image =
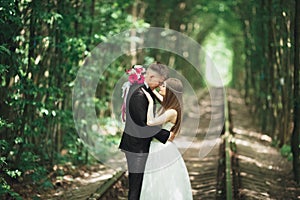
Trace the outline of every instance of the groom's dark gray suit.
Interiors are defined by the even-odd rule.
[[[149,87],[147,89],[146,85],[132,85],[129,90],[126,102],[126,119],[125,128],[121,140],[119,148],[125,152],[126,157],[128,166],[129,176],[129,189],[128,200],[139,200],[142,184],[145,166],[149,151],[149,149],[152,138],[155,138],[161,142],[166,143],[170,135],[170,132],[164,129],[159,126],[147,126],[146,122],[147,120],[148,100],[141,88],[143,88],[150,93],[154,101],[157,100],[155,96]]]

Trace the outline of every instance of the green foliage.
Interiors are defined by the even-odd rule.
[[[291,146],[286,144],[282,146],[280,150],[281,155],[285,157],[286,157],[290,162],[293,158],[291,150]]]
[[[22,200],[22,197],[17,193],[12,190],[10,185],[6,182],[4,178],[0,177],[0,198],[3,199],[8,195],[13,198],[17,200]]]
[[[1,109],[0,124],[0,173],[1,187],[0,198],[5,195],[9,195],[18,199],[18,194],[13,191],[8,179],[20,181],[24,180],[42,188],[53,188],[52,183],[48,180],[47,175],[54,164],[71,162],[77,165],[84,164],[89,160],[86,148],[79,137],[74,126],[72,108],[72,91],[73,83],[79,68],[82,64],[84,59],[94,47],[111,35],[119,32],[131,26],[127,11],[132,2],[130,1],[118,0],[113,2],[108,0],[102,1],[44,1],[24,1],[18,2],[2,1],[0,11],[0,24],[2,28],[0,32],[0,93],[2,100],[0,104]],[[97,97],[96,106],[101,116],[108,115],[108,102],[110,98],[103,98]],[[114,79],[125,71],[121,68],[108,70],[107,75]],[[110,93],[114,85],[109,82],[99,93],[104,96]],[[118,61],[115,65],[120,67],[122,61]]]
[[[3,199],[4,199],[4,196],[8,195],[12,197],[17,200],[22,199],[20,195],[12,190],[11,186],[7,182],[4,177],[7,175],[10,177],[15,179],[21,176],[22,173],[18,169],[14,170],[9,170],[6,166],[8,165],[5,157],[0,157],[0,169],[5,173],[1,173],[0,178],[0,198]]]
[[[21,176],[21,172],[18,170],[14,170],[12,171],[6,171],[6,174],[13,178],[17,178],[17,177]]]

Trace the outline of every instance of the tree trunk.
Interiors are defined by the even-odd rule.
[[[293,156],[293,166],[294,178],[297,183],[299,183],[300,182],[299,159],[299,144],[300,124],[299,126],[300,117],[299,119],[300,113],[300,83],[299,79],[300,61],[300,37],[299,39],[300,33],[300,2],[297,0],[295,0],[296,5],[295,8],[296,8],[295,13],[295,27],[294,31],[295,43],[294,50],[295,48],[294,69],[294,127],[291,139],[291,143]]]
[[[136,48],[137,50],[136,41],[133,39],[130,41],[131,57],[131,66],[132,66],[136,64],[137,64],[137,55]],[[137,20],[137,11],[138,1],[135,1],[132,6],[132,14],[133,22],[134,24]],[[136,37],[136,31],[135,29],[131,29],[131,33],[130,33],[132,38],[134,38]]]
[[[95,0],[92,0],[90,7],[90,12],[91,22],[89,26],[89,29],[88,34],[91,39],[93,37],[92,33],[93,35],[93,26],[95,11]]]

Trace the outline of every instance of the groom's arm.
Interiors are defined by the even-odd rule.
[[[161,142],[165,144],[167,142],[171,135],[170,136],[170,131],[164,130],[166,129],[162,129],[155,135],[154,136],[155,138]]]
[[[130,116],[135,123],[139,126],[143,126],[141,127],[147,126],[147,116],[148,102],[147,98],[145,98],[144,94],[141,90],[139,91],[135,91],[133,95],[131,97],[129,101],[129,112]],[[156,139],[165,144],[170,137],[170,132],[164,129],[157,128],[157,130],[159,130],[154,136]]]

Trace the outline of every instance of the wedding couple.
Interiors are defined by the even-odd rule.
[[[186,167],[181,155],[176,146],[172,141],[179,132],[182,119],[182,98],[183,86],[180,80],[173,78],[168,78],[168,67],[160,63],[153,63],[148,68],[145,74],[143,84],[132,84],[127,92],[127,98],[125,99],[126,117],[125,127],[119,147],[125,154],[127,160],[129,175],[129,189],[128,200],[166,200],[170,199],[183,200],[187,200],[192,199],[191,185]],[[160,108],[156,113],[156,101],[160,102]],[[159,93],[154,89],[159,88]]]

